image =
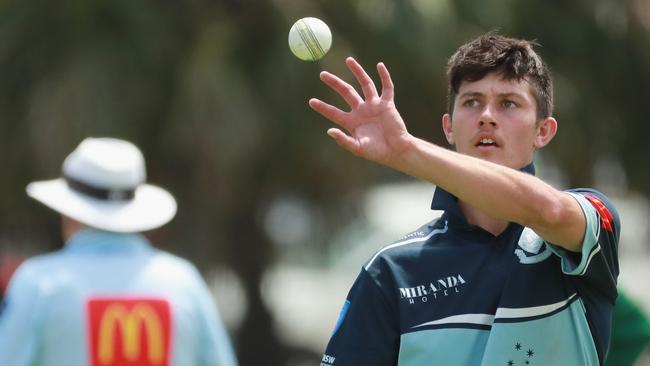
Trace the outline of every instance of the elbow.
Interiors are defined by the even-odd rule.
[[[536,204],[537,208],[529,223],[531,227],[546,228],[548,229],[559,228],[572,224],[574,213],[572,209],[572,202],[566,200],[572,200],[574,199],[561,193],[560,195],[545,199],[545,200]]]
[[[568,223],[570,217],[568,208],[566,202],[562,199],[554,199],[546,205],[546,207],[542,210],[540,219],[543,226],[551,228],[555,228],[559,227]]]
[[[585,228],[584,215],[578,203],[569,194],[562,194],[547,201],[538,212],[535,218],[533,229],[549,242],[562,247],[570,251],[577,252],[581,251]]]

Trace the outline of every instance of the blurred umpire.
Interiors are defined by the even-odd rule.
[[[0,317],[0,365],[11,366],[206,366],[237,365],[228,337],[206,284],[194,266],[185,260],[156,249],[139,233],[159,227],[171,220],[176,213],[176,202],[168,191],[145,183],[145,163],[140,150],[130,142],[109,138],[87,138],[63,162],[63,178],[32,183],[27,186],[28,195],[62,215],[62,231],[66,244],[62,250],[28,260],[17,271],[11,281]]]

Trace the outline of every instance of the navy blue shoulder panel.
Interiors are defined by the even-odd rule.
[[[381,266],[380,262],[386,262],[390,263],[402,257],[410,257],[431,239],[435,235],[447,232],[447,222],[438,218],[403,236],[398,240],[390,244],[383,247],[376,252],[364,266],[364,267],[371,275],[376,274]]]

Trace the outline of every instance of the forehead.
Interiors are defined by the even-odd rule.
[[[533,100],[534,98],[531,84],[527,79],[517,80],[505,80],[501,74],[493,73],[489,73],[482,78],[482,79],[474,81],[464,81],[460,84],[458,92],[459,97],[469,94],[473,95],[477,94],[486,95],[501,95],[506,94],[519,96],[523,98]]]

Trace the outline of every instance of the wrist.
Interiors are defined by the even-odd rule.
[[[416,137],[405,131],[400,137],[399,142],[396,146],[394,153],[389,160],[385,164],[390,167],[405,173],[410,174],[409,172],[415,157],[421,149],[421,145],[424,141]]]

